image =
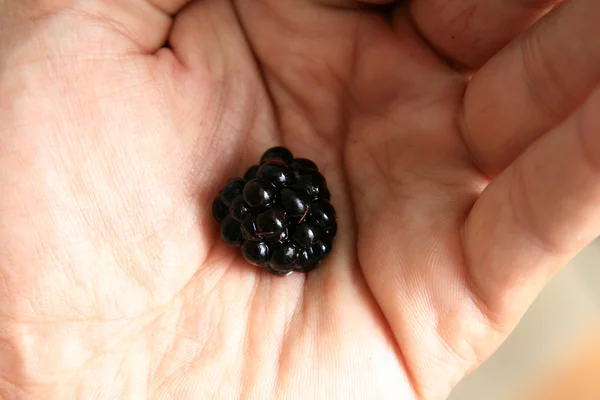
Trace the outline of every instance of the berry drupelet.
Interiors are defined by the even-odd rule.
[[[283,147],[274,147],[267,150],[260,159],[260,164],[251,166],[244,175],[243,179],[235,178],[228,181],[212,204],[213,217],[220,225],[221,237],[224,242],[233,247],[240,247],[242,255],[251,264],[264,269],[273,275],[286,276],[294,271],[307,273],[315,268],[331,253],[337,230],[337,221],[335,209],[330,202],[330,193],[325,179],[314,162],[305,158],[295,158],[289,150]]]

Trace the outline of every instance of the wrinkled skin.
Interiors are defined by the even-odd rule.
[[[1,399],[298,399],[443,399],[460,379],[486,359],[504,339],[550,276],[596,236],[600,225],[600,95],[594,91],[600,72],[599,26],[600,4],[593,0],[573,0],[536,23],[551,8],[553,1],[416,0],[400,4],[359,4],[349,0],[172,0],[101,2],[0,0],[0,369]],[[226,178],[243,173],[269,145],[283,144],[318,163],[328,179],[340,226],[333,255],[309,276],[273,277],[246,264],[237,252],[221,244],[209,205]]]

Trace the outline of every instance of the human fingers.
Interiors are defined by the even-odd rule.
[[[567,263],[580,250],[600,234],[600,104],[600,86],[586,104],[562,124],[538,140],[488,186],[470,213],[464,229],[464,242],[466,263],[474,292],[492,320],[503,326],[514,324],[555,271]]]
[[[441,53],[452,60],[465,66],[475,68],[480,66],[540,17],[554,4],[562,0],[413,0],[410,5],[413,18],[417,26],[429,42]]]
[[[491,175],[497,174],[508,165],[530,144],[547,131],[562,121],[587,98],[600,78],[600,50],[597,39],[600,35],[600,2],[593,0],[578,0],[564,4],[556,9],[489,62],[475,75],[466,92],[461,124],[464,138],[478,165],[483,171]]]

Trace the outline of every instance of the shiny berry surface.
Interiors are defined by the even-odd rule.
[[[227,216],[222,222],[220,231],[221,237],[225,243],[232,246],[239,247],[242,243],[244,238],[241,232],[240,225],[239,223],[229,216]]]
[[[244,219],[241,224],[241,230],[242,234],[246,240],[258,240],[261,238],[257,234],[257,230],[254,218],[254,215],[248,214]]]
[[[262,156],[258,165],[253,165],[248,168],[243,179],[233,179],[227,182],[212,204],[213,217],[220,225],[221,239],[230,245],[240,247],[240,252],[248,263],[264,269],[271,274],[284,277],[295,271],[301,273],[308,273],[321,264],[333,250],[338,224],[335,209],[329,201],[331,196],[326,180],[312,160],[305,158],[294,158],[292,153],[284,147],[274,147],[267,150]]]
[[[313,248],[308,248],[300,251],[297,257],[296,262],[293,268],[297,271],[302,272],[309,272],[315,268],[321,261],[317,258],[316,258],[312,249]]]
[[[236,197],[241,194],[244,188],[245,182],[244,180],[238,179],[237,178],[229,181],[223,188],[220,195],[221,199],[225,205],[225,206],[229,207],[232,200]]]
[[[276,146],[278,147],[273,147],[267,150],[262,156],[260,160],[261,164],[265,163],[271,160],[280,160],[286,164],[290,163],[294,159],[292,154],[286,147]]]
[[[245,241],[242,247],[242,254],[247,261],[251,264],[257,266],[264,266],[268,264],[271,257],[271,250],[269,246],[266,242],[260,241]]]
[[[284,164],[272,162],[267,162],[262,165],[258,171],[257,176],[270,182],[276,187],[279,188],[287,186],[293,183],[294,177],[292,170],[288,166]]]
[[[269,182],[259,178],[257,178],[248,182],[243,189],[243,199],[250,207],[257,208],[266,208],[272,204],[276,196],[276,188]]]
[[[331,194],[327,186],[326,186],[320,190],[319,199],[329,201],[331,198]]]
[[[305,221],[296,226],[293,235],[293,239],[299,246],[304,247],[308,247],[313,245],[320,240],[321,236],[321,232],[319,227],[312,224],[307,221]]]
[[[336,220],[336,215],[335,211],[333,207],[329,202],[322,200],[313,202],[310,208],[309,213],[309,217],[315,222],[322,228],[332,225]]]
[[[329,236],[327,237],[335,238],[335,237],[337,233],[337,223],[335,220],[332,224],[322,229],[322,232],[324,236]]]
[[[297,248],[293,244],[289,243],[284,244],[274,248],[271,258],[270,263],[271,268],[277,271],[282,272],[287,272],[292,270],[297,257]]]
[[[326,182],[323,176],[317,171],[307,171],[298,177],[294,186],[296,188],[304,191],[310,195],[314,199],[318,199],[323,192],[325,191],[326,187]]]
[[[238,222],[242,222],[248,213],[248,207],[245,203],[241,194],[234,198],[230,205],[229,210],[229,215]]]
[[[212,205],[212,214],[214,218],[217,222],[222,222],[227,216],[229,212],[228,208],[227,207],[223,202],[220,197],[216,197]]]
[[[297,189],[287,188],[283,188],[280,193],[280,201],[281,205],[286,212],[292,217],[301,217],[307,214],[312,198],[305,192]]]
[[[280,235],[286,227],[288,220],[287,215],[283,209],[279,207],[275,206],[257,215],[256,222],[257,229],[258,231],[258,235]]]
[[[331,252],[333,247],[332,244],[332,238],[326,237],[322,237],[324,238],[311,247],[315,258],[320,260],[325,258]]]
[[[291,185],[294,180],[294,175],[291,169],[286,165],[281,163],[275,162],[267,162],[260,166],[258,171],[257,176],[272,183],[275,187],[280,188]]]

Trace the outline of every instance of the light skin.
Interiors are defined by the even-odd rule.
[[[600,233],[600,51],[600,3],[594,0],[574,0],[558,6],[548,0],[415,0],[395,7],[343,0],[214,0],[32,1],[0,0],[0,398],[7,399],[330,399],[441,399],[499,346],[549,278]],[[241,174],[268,146],[284,144],[299,156],[312,158],[320,165],[328,180],[340,227],[333,254],[317,271],[275,278],[246,264],[238,253],[222,244],[209,206],[226,178]]]

